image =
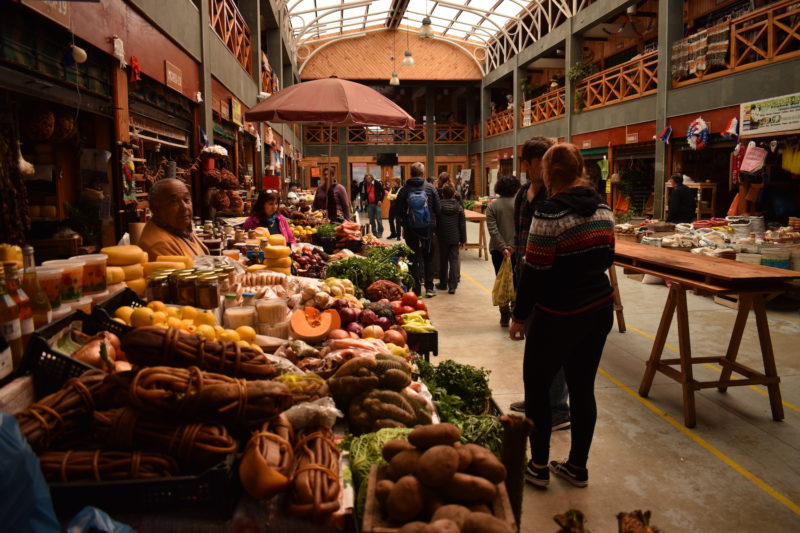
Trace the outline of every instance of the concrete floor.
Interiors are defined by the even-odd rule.
[[[521,532],[555,531],[554,515],[575,507],[588,517],[588,527],[595,533],[618,531],[615,515],[621,511],[652,510],[654,524],[666,532],[800,532],[800,321],[800,312],[768,314],[786,416],[782,422],[773,422],[765,387],[736,387],[723,394],[711,388],[696,394],[697,424],[692,430],[683,426],[681,385],[659,374],[646,401],[637,392],[667,294],[666,286],[643,285],[618,273],[628,332],[621,335],[615,327],[608,338],[596,384],[598,420],[589,462],[590,484],[587,489],[578,489],[555,477],[545,492],[526,486]],[[477,258],[477,251],[462,251],[462,281],[455,296],[442,293],[428,301],[433,320],[440,332],[440,359],[450,358],[492,370],[490,379],[495,399],[505,411],[511,402],[523,399],[522,370],[523,345],[510,340],[505,329],[499,327],[497,309],[491,306],[490,292],[495,277],[491,263]],[[689,295],[693,355],[723,355],[736,312],[707,298]],[[741,347],[739,362],[762,369],[754,320],[751,315]],[[552,435],[551,459],[568,455],[570,436],[565,430]],[[718,374],[711,366],[695,366],[697,379],[711,379]],[[665,356],[676,357],[677,335],[674,321]],[[477,224],[468,224],[472,242],[476,242]]]

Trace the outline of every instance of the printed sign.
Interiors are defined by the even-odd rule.
[[[70,19],[69,4],[66,0],[22,0],[23,5],[25,5],[57,23],[65,27],[69,28]]]
[[[243,122],[241,103],[235,98],[231,97],[230,101],[231,117],[231,121],[236,124],[241,126]]]
[[[523,103],[523,122],[522,127],[526,127],[530,126],[532,122],[531,119],[531,107],[532,101],[528,100]]]
[[[167,60],[165,60],[165,73],[166,85],[171,88],[179,92],[182,92],[182,70]]]
[[[740,105],[740,136],[746,136],[765,135],[773,133],[796,130],[800,130],[800,92],[789,95],[746,103]]]
[[[638,143],[638,132],[633,132],[635,133],[627,133],[626,136],[626,143],[629,144]]]
[[[592,147],[592,143],[591,139],[586,140],[582,141],[582,149],[588,149]]]
[[[226,120],[230,120],[230,107],[228,102],[224,100],[220,100],[220,114],[222,118]]]

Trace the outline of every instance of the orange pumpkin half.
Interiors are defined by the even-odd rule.
[[[337,310],[331,309],[321,312],[317,309],[313,307],[306,307],[305,309],[294,311],[291,316],[290,323],[294,338],[305,341],[310,344],[319,342],[327,338],[329,332],[333,330],[341,328],[341,319]]]

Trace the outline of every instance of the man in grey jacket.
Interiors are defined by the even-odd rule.
[[[497,274],[505,258],[509,258],[514,266],[515,261],[514,244],[516,233],[516,228],[514,214],[514,197],[519,187],[519,181],[512,177],[501,177],[495,187],[495,192],[498,197],[490,203],[486,211],[487,225],[490,237],[489,248],[496,275]],[[500,327],[508,327],[511,314],[509,306],[501,306],[500,311]]]

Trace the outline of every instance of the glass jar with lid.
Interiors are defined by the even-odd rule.
[[[217,275],[209,274],[209,275],[198,276],[196,286],[196,298],[197,306],[206,309],[216,309],[219,305],[219,288],[218,277]]]
[[[157,273],[152,275],[147,278],[146,295],[147,300],[151,302],[153,301],[170,302],[170,282],[168,274]]]
[[[193,306],[197,305],[196,300],[196,290],[197,276],[192,274],[193,275],[182,276],[178,278],[177,285],[177,305],[186,305]]]

